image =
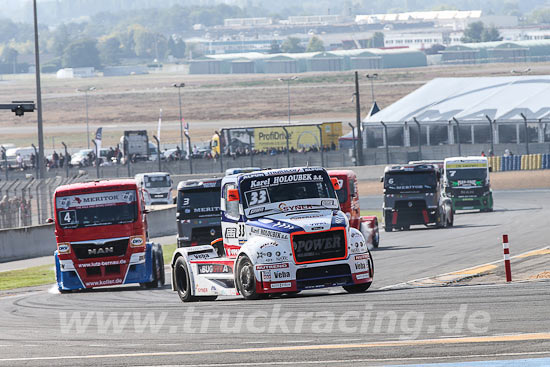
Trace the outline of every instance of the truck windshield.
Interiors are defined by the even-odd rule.
[[[179,190],[178,194],[177,203],[178,211],[180,214],[180,218],[185,219],[189,219],[210,217],[219,216],[220,214],[220,188],[196,189]]]
[[[487,174],[487,168],[469,168],[467,169],[455,169],[447,170],[447,177],[449,181],[473,180],[485,181]]]
[[[437,186],[437,181],[435,172],[393,172],[391,173],[387,173],[384,180],[384,188],[392,190],[434,190]]]
[[[145,176],[144,179],[146,188],[157,188],[170,187],[171,185],[170,181],[169,176]]]
[[[335,198],[334,189],[326,174],[324,175],[319,172],[314,173],[292,174],[258,178],[244,179],[240,185],[245,198],[243,201],[244,208],[260,205],[296,200],[327,198]]]
[[[127,191],[103,192],[98,193],[58,197],[56,198],[57,220],[58,225],[62,228],[78,228],[96,226],[131,223],[135,221],[138,216],[138,211],[135,191],[129,190]]]

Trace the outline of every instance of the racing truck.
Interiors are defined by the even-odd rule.
[[[374,274],[373,261],[364,238],[360,231],[350,226],[347,216],[340,210],[335,190],[338,186],[337,179],[331,180],[324,168],[306,167],[261,171],[224,177],[221,184],[221,215],[223,236],[210,244],[176,249],[171,262],[172,276],[172,290],[177,291],[182,301],[213,300],[222,295],[227,296],[241,295],[246,299],[259,299],[275,294],[294,294],[303,290],[341,286],[350,293],[365,292],[372,283]]]
[[[221,235],[220,198],[221,186],[221,179],[211,178],[212,179],[192,180],[183,181],[178,184],[177,191],[177,209],[176,216],[178,233],[177,242],[177,247],[188,247],[208,243],[222,236]]]
[[[167,204],[172,204],[172,181],[169,173],[163,172],[154,172],[150,173],[143,173],[135,175],[135,179],[138,186],[143,192],[146,205]]]
[[[349,220],[350,226],[360,231],[366,239],[368,244],[371,244],[374,248],[378,248],[379,244],[379,233],[378,220],[376,216],[360,216],[360,205],[356,173],[352,170],[331,170],[327,172],[331,178],[337,178],[339,188],[336,192],[340,205],[341,211],[345,213]]]
[[[385,232],[390,232],[394,229],[409,230],[411,225],[421,224],[425,225],[434,224],[438,227],[452,226],[454,222],[454,212],[451,201],[442,193],[441,172],[439,168],[431,164],[410,164],[406,165],[391,165],[386,167],[384,175],[381,179],[384,185],[384,197],[383,208],[385,227]]]
[[[490,169],[487,158],[479,156],[480,157],[458,157],[446,158],[444,162],[444,188],[446,196],[450,198],[452,202],[454,210],[465,210],[478,209],[482,212],[489,212],[493,211],[493,199],[489,176]]]
[[[137,283],[149,289],[164,286],[164,268],[162,246],[147,241],[147,222],[145,205],[142,192],[132,178],[124,180],[108,180],[69,184],[60,186],[55,190],[54,199],[55,221],[52,217],[47,222],[55,222],[55,230],[57,249],[54,253],[57,285],[60,292],[104,286]]]

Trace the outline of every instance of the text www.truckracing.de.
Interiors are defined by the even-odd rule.
[[[363,310],[339,312],[321,311],[298,312],[282,309],[281,305],[275,305],[268,311],[259,310],[252,312],[210,312],[198,311],[192,306],[175,315],[164,312],[103,312],[99,311],[77,312],[59,312],[60,328],[61,334],[88,334],[92,333],[105,334],[140,333],[146,332],[155,334],[196,333],[211,333],[234,334],[244,333],[261,334],[299,334],[303,333],[322,334],[332,334],[337,333],[359,335],[380,334],[397,334],[402,339],[416,339],[422,334],[444,333],[448,335],[461,333],[479,334],[488,332],[491,316],[487,311],[471,310],[467,304],[457,305],[456,309],[446,312],[439,318],[426,320],[426,312],[410,311],[375,310],[373,305],[367,304]]]

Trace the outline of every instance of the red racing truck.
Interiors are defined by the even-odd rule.
[[[359,198],[358,185],[356,173],[352,170],[329,170],[328,173],[331,178],[337,178],[339,188],[336,192],[339,200],[341,211],[345,213],[349,220],[350,226],[360,231],[365,238],[368,244],[375,248],[379,247],[379,233],[378,220],[376,216],[361,216]]]
[[[79,289],[134,283],[138,283],[147,288],[155,288],[164,285],[164,270],[162,246],[148,242],[146,211],[142,192],[132,178],[122,180],[109,180],[70,184],[58,187],[54,194],[55,218],[55,229],[57,249],[54,253],[56,269],[57,288],[62,292]]]

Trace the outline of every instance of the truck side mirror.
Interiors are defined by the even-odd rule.
[[[179,220],[181,219],[181,213],[180,212],[176,212],[176,219]]]
[[[380,182],[384,182],[384,178],[382,175],[380,178]]]
[[[239,194],[238,189],[228,189],[227,194],[227,201],[231,202],[235,201],[239,201]]]
[[[143,209],[142,213],[143,211],[143,214],[147,214],[151,212],[150,211],[149,209]]]
[[[337,191],[341,189],[341,187],[337,178],[335,177],[331,177],[331,181],[333,186],[336,191]]]
[[[489,172],[492,172],[493,171],[492,166],[489,166],[488,170],[489,168]]]
[[[54,222],[53,218],[48,218],[46,221],[46,223],[51,223],[49,224],[53,223],[54,223]]]

